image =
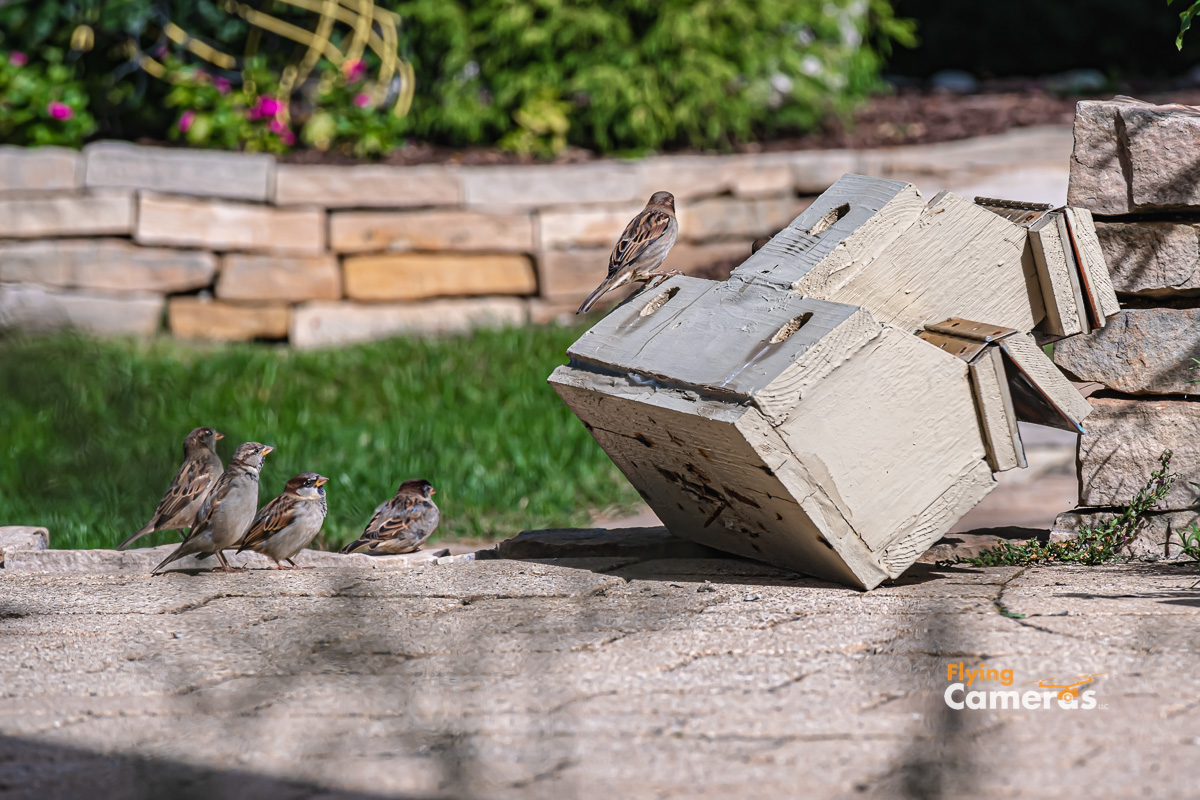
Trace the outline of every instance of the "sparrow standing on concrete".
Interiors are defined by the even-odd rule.
[[[264,554],[275,561],[277,570],[297,568],[292,558],[310,544],[319,532],[327,513],[326,495],[323,487],[329,478],[311,472],[303,472],[290,479],[285,486],[284,493],[275,498],[258,513],[237,550],[238,554],[248,549]],[[284,567],[280,561],[286,561],[292,566]]]
[[[199,511],[192,529],[178,548],[151,572],[156,573],[175,560],[191,554],[200,554],[201,558],[215,554],[221,564],[221,570],[226,572],[235,571],[225,559],[222,550],[235,547],[245,534],[255,516],[258,497],[259,475],[265,456],[275,448],[255,442],[247,442],[239,446]]]
[[[152,518],[141,529],[118,546],[116,550],[124,550],[139,538],[154,532],[187,528],[192,526],[198,511],[222,472],[222,463],[216,451],[216,441],[224,438],[222,434],[209,427],[197,427],[189,433],[184,442],[184,460],[175,475],[170,486],[161,499]]]
[[[431,498],[436,492],[427,480],[416,479],[403,481],[394,497],[379,506],[360,537],[339,551],[344,554],[361,553],[374,555],[401,554],[416,551],[437,528],[440,518],[440,511]]]
[[[588,312],[602,295],[631,281],[648,282],[657,278],[662,280],[681,273],[677,270],[659,273],[655,271],[662,265],[678,234],[678,225],[675,215],[674,197],[670,192],[660,191],[652,195],[646,206],[626,227],[610,256],[607,277],[579,308],[577,314]]]

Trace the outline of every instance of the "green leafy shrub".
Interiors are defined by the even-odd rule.
[[[657,149],[669,146],[724,147],[736,141],[787,134],[812,128],[826,112],[843,112],[875,85],[881,60],[893,42],[914,44],[911,24],[895,18],[885,0],[613,0],[604,4],[579,0],[407,0],[396,5],[409,39],[419,84],[413,110],[406,122],[418,138],[456,145],[498,142],[530,152],[554,151],[566,143],[606,151]]]
[[[272,93],[271,72],[252,66],[246,72],[252,79],[237,88],[227,79],[195,69],[173,66],[171,74],[172,87],[166,98],[166,104],[177,110],[176,122],[168,135],[174,140],[182,139],[192,146],[274,153],[286,152],[296,142],[283,110],[283,104]]]
[[[327,66],[322,72],[316,87],[315,107],[301,128],[301,139],[309,146],[323,151],[335,150],[362,158],[385,155],[403,143],[402,122],[364,80],[368,65],[362,60],[346,61],[341,70]]]
[[[79,147],[95,127],[95,121],[88,109],[89,98],[81,82],[75,78],[74,69],[62,63],[61,52],[52,48],[45,51],[43,62],[34,62],[22,51],[0,52],[0,142],[23,145],[56,145]]]

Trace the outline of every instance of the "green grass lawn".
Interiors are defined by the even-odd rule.
[[[432,481],[443,516],[439,536],[504,537],[526,528],[585,524],[592,509],[633,508],[638,496],[545,381],[581,329],[530,326],[441,339],[399,339],[332,350],[302,352],[269,345],[198,346],[163,340],[148,343],[68,337],[0,339],[0,524],[48,526],[55,548],[113,547],[148,520],[181,459],[182,439],[193,426],[209,425],[226,434],[218,449],[225,461],[240,441],[255,440],[275,446],[261,474],[260,505],[279,493],[289,476],[308,469],[328,476],[329,513],[320,544],[331,549],[354,537],[403,479],[418,477]],[[139,540],[139,546],[178,541],[174,534],[158,534]]]

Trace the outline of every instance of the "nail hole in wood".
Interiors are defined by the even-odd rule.
[[[803,327],[812,317],[812,312],[805,312],[791,320],[783,326],[773,335],[769,341],[772,344],[778,344],[786,340]]]
[[[647,303],[639,313],[639,317],[646,317],[654,313],[660,309],[672,298],[678,293],[680,287],[673,287],[657,295]]]
[[[848,214],[850,207],[848,203],[844,203],[832,209],[819,220],[814,225],[808,232],[810,236],[817,236],[823,233]]]

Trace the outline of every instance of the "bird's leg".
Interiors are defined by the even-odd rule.
[[[291,566],[292,569],[313,569],[314,567],[310,565],[308,566],[299,566],[290,558],[285,559]]]
[[[659,285],[674,276],[682,275],[684,273],[679,270],[671,270],[666,272],[655,272],[647,273],[646,276],[649,280],[647,284],[647,288],[652,288]]]
[[[219,571],[228,573],[235,572],[241,572],[245,571],[245,568],[237,567],[232,567],[225,558],[222,551],[217,550],[215,554],[221,564]]]

